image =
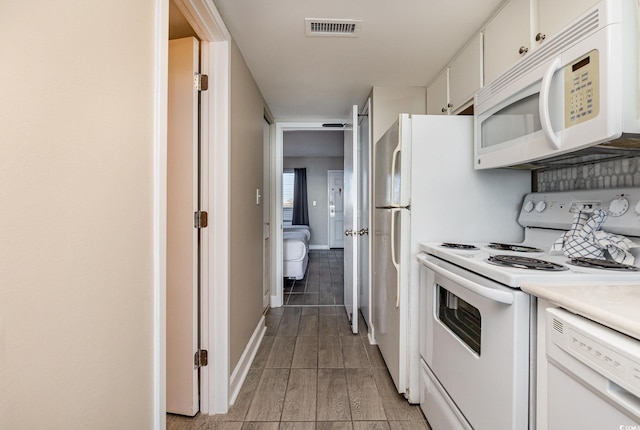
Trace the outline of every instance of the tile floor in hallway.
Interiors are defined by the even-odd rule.
[[[344,430],[384,429],[391,430],[430,430],[419,406],[409,404],[396,390],[378,348],[368,343],[366,326],[361,315],[359,322],[361,332],[357,335],[352,334],[344,306],[335,303],[326,305],[286,306],[269,310],[265,316],[267,329],[261,345],[236,401],[227,414],[190,418],[168,415],[167,430],[240,430],[244,429],[285,430]],[[332,251],[311,252],[307,280],[311,282],[314,264],[318,266],[318,292],[325,288],[328,282],[335,300],[333,281],[341,287],[342,266],[335,267],[331,260],[342,261],[342,252]],[[308,294],[304,290],[295,295]]]
[[[283,305],[336,305],[344,303],[343,291],[344,281],[344,253],[342,249],[332,249],[330,250],[311,250],[309,254],[309,263],[304,278],[300,280],[285,279],[283,289]]]

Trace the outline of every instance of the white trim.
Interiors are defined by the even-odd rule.
[[[230,153],[229,147],[230,135],[230,117],[229,113],[230,97],[230,45],[227,41],[211,43],[211,51],[212,75],[209,80],[212,96],[212,121],[215,126],[213,130],[209,163],[211,171],[216,173],[209,176],[210,196],[209,201],[213,205],[209,207],[211,234],[216,239],[209,242],[210,271],[209,286],[210,294],[209,301],[210,317],[209,334],[210,344],[216,346],[216,352],[209,353],[209,381],[210,393],[208,414],[226,413],[229,405],[229,352],[230,348],[229,327],[229,279],[230,217],[229,213],[230,189],[229,171]]]
[[[222,16],[220,15],[213,2],[202,0],[174,0],[174,1],[201,41],[208,41],[212,42],[223,41],[231,41],[231,36],[224,23]]]
[[[200,229],[200,281],[201,285],[200,298],[200,348],[208,351],[211,350],[210,333],[210,317],[216,313],[214,309],[210,309],[210,294],[212,293],[210,285],[210,249],[209,244],[210,228]],[[210,187],[210,158],[209,153],[213,143],[210,121],[205,119],[210,118],[213,105],[211,91],[205,91],[200,94],[201,99],[200,108],[201,127],[200,158],[201,167],[200,176],[200,196],[201,210],[208,211],[211,194]],[[200,368],[200,413],[205,414],[209,413],[210,383],[210,373],[214,372],[213,367],[206,366]],[[200,73],[211,75],[211,43],[203,40],[200,44]]]
[[[234,405],[243,383],[250,369],[254,359],[260,346],[266,331],[265,319],[264,314],[259,321],[239,361],[230,378],[230,405]]]
[[[167,130],[168,95],[167,91],[168,81],[168,23],[169,7],[168,0],[155,0],[154,82],[154,97],[153,178],[153,430],[166,430],[166,228]]]
[[[332,249],[328,246],[330,245],[309,245],[309,249],[312,250],[327,250]]]

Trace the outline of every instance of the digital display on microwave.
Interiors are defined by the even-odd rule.
[[[573,63],[572,70],[573,72],[589,64],[590,62],[590,57],[586,57],[580,61],[574,64]]]

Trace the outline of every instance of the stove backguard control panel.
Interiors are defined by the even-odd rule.
[[[609,216],[601,228],[607,232],[635,236],[640,236],[640,188],[613,188],[611,189],[575,191],[569,192],[530,193],[525,196],[518,221],[523,227],[538,227],[568,230],[571,226],[575,213],[582,211],[591,212],[598,209],[606,210]]]

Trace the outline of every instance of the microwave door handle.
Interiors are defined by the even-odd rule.
[[[549,96],[552,78],[555,72],[561,68],[561,58],[557,57],[552,63],[546,71],[542,80],[539,101],[539,112],[542,129],[544,134],[547,139],[555,149],[560,149],[561,143],[559,136],[554,132],[552,127],[549,109]]]
[[[426,266],[433,271],[441,275],[468,290],[490,300],[509,305],[513,304],[514,298],[512,293],[485,287],[456,274],[452,273],[432,262],[425,259],[420,259],[421,264]]]
[[[395,237],[395,233],[396,215],[403,209],[395,208],[390,209],[391,213],[391,227],[390,235],[391,257],[391,261],[396,271],[396,308],[400,307],[399,306],[400,280],[400,266],[397,260],[396,251]]]

